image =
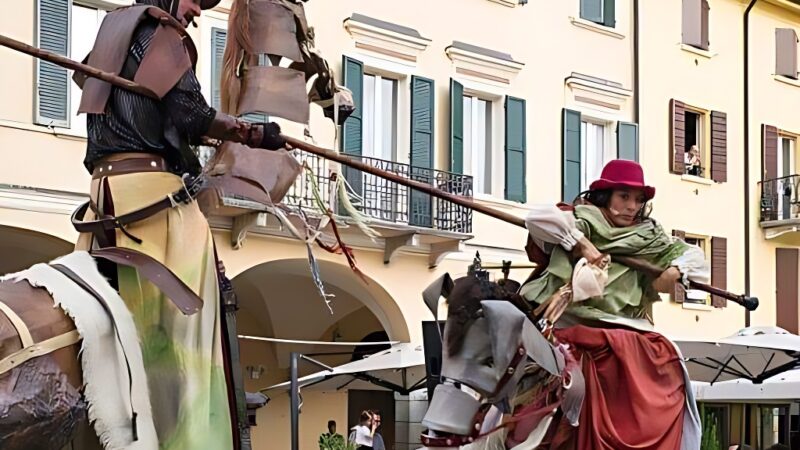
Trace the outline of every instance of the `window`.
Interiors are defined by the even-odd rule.
[[[475,193],[484,194],[492,194],[492,188],[492,102],[472,96],[465,96],[463,98],[464,144],[464,174],[473,176],[473,188]]]
[[[581,178],[581,191],[586,190],[592,182],[600,177],[603,168],[605,164],[616,157],[614,148],[607,142],[606,127],[604,123],[600,123],[583,120],[581,123],[581,153],[582,169]]]
[[[756,425],[757,429],[757,434],[760,448],[765,449],[775,444],[789,444],[790,426],[789,405],[759,405],[758,409],[759,413],[759,420]]]
[[[363,77],[363,125],[362,140],[363,156],[390,161],[396,160],[397,154],[397,80],[380,76],[365,73]]]
[[[698,112],[685,110],[685,146],[684,150],[685,172],[686,174],[700,177],[704,177],[707,167],[704,149],[705,147],[703,138],[704,134],[703,131],[705,118],[704,114]]]
[[[684,303],[690,303],[695,304],[708,305],[710,301],[710,295],[703,291],[690,289],[687,288]],[[709,239],[708,237],[688,235],[685,238],[685,242],[690,245],[698,246],[702,250],[707,260],[709,257]]]
[[[580,0],[580,18],[609,27],[615,27],[615,0]]]
[[[70,40],[71,51],[73,59],[81,60],[91,51],[102,21],[106,14],[105,10],[86,7],[75,4],[72,8],[72,24]],[[82,91],[75,83],[71,81],[72,71],[70,71],[70,94],[71,98],[70,105],[70,128],[74,133],[82,136],[86,136],[86,114],[77,115]]]
[[[728,406],[722,405],[712,405],[701,403],[699,405],[702,424],[702,428],[704,433],[704,441],[709,443],[709,446],[704,448],[728,449],[729,443],[729,411]]]
[[[798,39],[795,30],[790,28],[778,28],[776,31],[776,74],[794,79],[797,79],[797,49]]]
[[[796,142],[794,138],[789,136],[779,135],[778,144],[777,172],[779,177],[778,186],[779,193],[778,198],[778,203],[779,219],[789,219],[792,215],[792,197],[797,195],[794,191],[795,180],[790,177],[796,174],[795,165],[795,154]]]
[[[683,0],[682,11],[682,43],[700,49],[705,50],[709,50],[709,13],[710,9],[707,0]]]

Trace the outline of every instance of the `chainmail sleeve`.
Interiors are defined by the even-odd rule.
[[[163,99],[165,109],[176,129],[182,134],[188,138],[190,143],[197,144],[202,136],[206,134],[217,112],[206,101],[202,94],[200,85],[193,70],[188,70],[179,81],[167,94]]]

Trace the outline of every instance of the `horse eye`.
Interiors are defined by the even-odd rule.
[[[494,362],[492,357],[488,357],[483,361],[483,365],[487,366],[488,367],[492,367],[494,366]]]

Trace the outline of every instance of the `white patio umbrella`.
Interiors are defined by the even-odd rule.
[[[408,343],[402,343],[359,360],[299,378],[298,382],[300,389],[309,389],[330,391],[345,389],[372,390],[391,390],[405,395],[414,390],[424,387],[426,375],[424,354],[422,346]],[[291,388],[289,381],[265,388],[261,392],[278,391],[287,391]]]
[[[706,382],[692,382],[695,392],[696,400],[708,402],[784,402],[800,400],[800,369],[795,369],[772,377],[759,384],[753,384],[750,380],[739,379],[715,383],[712,385]]]
[[[800,367],[800,337],[778,327],[750,327],[741,330],[732,336],[715,341],[675,340],[682,353],[692,380],[712,383],[737,379],[744,379],[757,384],[786,371]]]

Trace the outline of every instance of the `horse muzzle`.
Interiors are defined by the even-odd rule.
[[[482,402],[473,396],[450,384],[441,384],[436,386],[432,400],[422,422],[424,426],[435,432],[465,436],[473,435],[475,431],[475,420],[482,406]],[[476,423],[479,428],[480,423]]]

